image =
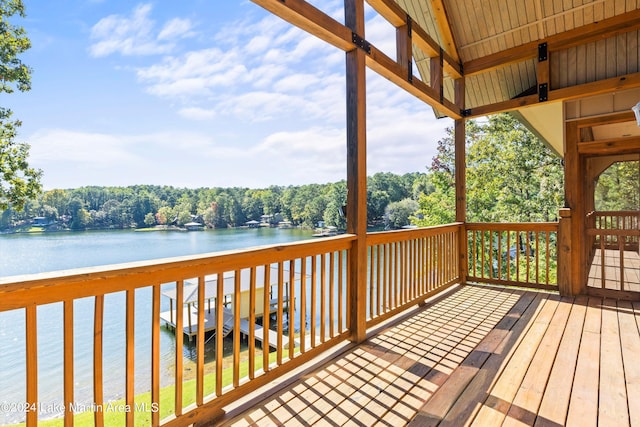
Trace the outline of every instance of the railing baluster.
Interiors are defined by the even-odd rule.
[[[350,320],[351,316],[351,311],[348,305],[351,300],[351,286],[349,286],[349,278],[345,285],[345,299],[347,302],[347,307],[345,311],[345,323],[350,330],[351,324]],[[346,276],[344,277],[350,278],[351,276],[350,264],[349,259],[350,254],[347,250],[346,257]]]
[[[38,422],[38,414],[37,410],[38,402],[38,368],[37,339],[37,306],[34,304],[25,307],[26,349],[26,402],[28,406],[26,416],[26,423],[27,427],[36,426]]]
[[[317,308],[317,256],[313,255],[311,259],[311,321],[310,320],[311,346],[312,348],[316,346],[316,338]]]
[[[307,258],[305,257],[301,259],[301,264],[300,297],[300,351],[303,355],[306,351],[306,315],[307,295],[307,291],[306,287],[307,283],[306,279],[307,269]]]
[[[521,238],[520,233],[518,230],[516,233],[516,281],[520,281],[520,262],[521,242]]]
[[[620,290],[623,291],[625,290],[624,263],[624,246],[625,244],[623,235],[619,235],[617,236],[618,240],[619,249],[620,263]]]
[[[406,266],[408,259],[407,246],[408,246],[406,241],[404,241],[399,243],[399,247],[400,251],[399,256],[400,256],[399,269],[400,278],[399,285],[399,301],[398,306],[404,304],[407,299],[408,280],[406,272]]]
[[[278,366],[282,365],[283,359],[283,332],[284,300],[284,294],[283,296],[284,288],[284,265],[282,261],[278,263],[278,271],[277,294],[278,303],[277,304],[277,345],[276,352],[277,364]]]
[[[93,362],[93,399],[97,407],[102,407],[104,401],[103,384],[103,328],[104,306],[104,295],[96,295],[94,301],[94,319]],[[94,423],[95,427],[104,427],[104,415],[103,411],[94,411]]]
[[[326,254],[321,254],[320,270],[320,318],[320,342],[324,343],[326,339],[325,331],[326,329]]]
[[[388,242],[383,245],[384,249],[383,260],[383,276],[382,280],[383,292],[382,294],[383,296],[382,313],[386,313],[388,309],[390,298],[390,290],[388,277],[389,275],[389,268],[388,266],[390,257],[389,252],[390,251]]]
[[[64,418],[64,423],[65,427],[69,427],[74,425],[73,412],[71,411],[74,400],[74,312],[74,300],[67,300],[63,302],[64,318],[64,405],[65,409]]]
[[[223,371],[223,357],[224,309],[224,273],[220,271],[217,275],[215,312],[216,318],[215,341],[215,350],[216,354],[215,359],[215,391],[217,396],[221,396],[223,387],[222,381]]]
[[[157,284],[152,287],[152,293],[151,346],[151,403],[152,407],[151,416],[151,420],[152,426],[157,427],[160,423],[160,414],[159,410],[160,396],[160,308],[161,286]]]
[[[531,244],[530,237],[529,233],[525,231],[525,240],[526,244],[525,248],[526,262],[526,270],[525,283],[529,283],[530,276],[531,252]]]
[[[604,234],[600,235],[600,242],[601,274],[601,288],[605,290],[605,267],[606,263],[605,256],[605,244],[604,240],[605,236]]]
[[[199,407],[203,404],[204,388],[204,304],[205,282],[205,277],[201,276],[198,279],[197,304],[198,304],[196,334],[196,403]]]
[[[270,345],[268,332],[270,327],[270,319],[271,301],[272,297],[271,292],[271,284],[270,280],[271,266],[267,263],[264,267],[264,280],[263,287],[264,285],[263,298],[263,342],[262,346],[263,358],[263,371],[268,372],[270,368],[270,359],[269,355],[270,351]]]
[[[382,245],[376,245],[376,306],[375,315],[378,316],[383,312],[383,303],[381,299],[383,294],[383,290],[382,288],[384,281],[382,277],[382,264],[384,261],[382,257]],[[372,312],[372,317],[374,314]]]
[[[539,283],[539,261],[540,251],[539,247],[540,243],[539,238],[539,232],[535,232],[535,250],[534,254],[535,258],[535,283]]]
[[[394,299],[392,307],[395,308],[400,305],[400,298],[401,288],[399,271],[401,263],[400,257],[401,255],[400,243],[396,242],[394,245],[394,260],[393,267],[394,276],[393,285],[394,295]]]
[[[375,267],[376,263],[375,254],[375,247],[368,247],[367,249],[369,262],[368,281],[369,284],[367,293],[369,302],[368,319],[373,317],[375,312],[374,310],[375,304],[375,300],[374,296],[376,291],[377,284],[375,274]]]
[[[335,335],[334,327],[335,317],[334,313],[335,307],[334,301],[335,287],[335,253],[330,253],[329,256],[329,335],[332,339]]]
[[[294,311],[295,303],[295,260],[290,260],[289,265],[290,270],[289,279],[289,292],[287,305],[288,311],[288,316],[289,356],[290,361],[294,358],[295,344],[294,346],[295,322],[295,315]]]
[[[241,291],[240,287],[241,281],[241,270],[235,270],[234,275],[234,285],[233,308],[234,331],[233,332],[233,387],[235,388],[239,386],[240,378],[240,347],[241,333],[240,329],[241,305]]]
[[[481,275],[480,277],[484,278],[485,276],[485,233],[483,230],[481,233]]]
[[[546,276],[545,284],[549,285],[550,281],[550,239],[551,233],[546,231],[545,236],[545,262],[546,270],[545,268]]]
[[[507,229],[507,281],[511,280],[511,231]],[[517,252],[517,247],[516,250]]]
[[[499,230],[497,231],[498,243],[498,250],[497,269],[498,271],[497,278],[500,279],[503,277],[502,274],[502,240],[503,230]]]
[[[343,293],[344,281],[344,261],[342,252],[337,252],[338,260],[338,333],[340,334],[344,331],[343,314],[344,306],[343,299],[344,291]]]
[[[254,266],[250,268],[249,299],[249,325],[248,346],[248,376],[251,381],[255,378],[255,360],[256,356],[255,345],[255,335],[256,313],[256,267]],[[263,287],[263,300],[265,300],[267,288]],[[263,316],[267,314],[263,312]]]
[[[444,281],[444,247],[442,238],[442,234],[438,234],[436,237],[438,244],[438,286],[441,286]]]
[[[135,392],[135,336],[134,328],[135,326],[135,290],[130,289],[126,291],[126,375],[126,395],[125,400],[129,408],[134,408]],[[131,427],[134,425],[134,417],[135,411],[131,410],[126,412],[126,426]]]
[[[176,342],[175,355],[175,413],[177,417],[182,414],[183,400],[183,352],[183,343],[184,293],[184,284],[183,280],[176,281],[176,321],[175,338]]]

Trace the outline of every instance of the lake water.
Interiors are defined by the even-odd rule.
[[[188,232],[160,232],[108,231],[0,235],[0,277],[35,273],[228,250],[310,239],[312,234],[309,230],[260,228]],[[2,410],[2,404],[24,402],[25,377],[24,310],[0,313],[0,425],[22,421],[25,414]],[[62,303],[38,307],[38,341],[39,403],[46,408],[62,402],[63,367],[63,326]],[[125,332],[125,293],[116,293],[105,296],[104,343],[105,401],[124,397]],[[74,302],[75,404],[90,404],[92,400],[93,297]],[[135,357],[136,361],[136,393],[148,391],[150,382],[151,308],[151,289],[145,288],[136,291]],[[172,378],[175,350],[175,340],[172,332],[161,327],[161,361],[162,385],[168,385]],[[183,352],[189,370],[188,362],[195,359],[195,348],[186,342]],[[168,301],[164,298],[161,310],[168,310]],[[60,413],[40,414],[44,418],[51,418]]]

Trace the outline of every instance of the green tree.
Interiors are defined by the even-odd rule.
[[[9,204],[18,210],[22,210],[26,201],[36,197],[41,191],[41,172],[29,166],[27,159],[29,152],[29,144],[16,142],[17,130],[21,125],[20,120],[13,120],[11,110],[0,106],[0,208],[6,209]],[[23,27],[11,23],[9,19],[14,16],[25,17],[25,10],[22,0],[0,0],[0,92],[11,93],[16,89],[23,91],[29,90],[31,85],[31,69],[21,62],[19,56],[31,47],[31,43]]]
[[[145,215],[144,222],[148,227],[150,227],[154,226],[156,222],[155,217],[153,213],[150,212]]]
[[[385,210],[385,223],[388,228],[400,228],[411,223],[411,219],[418,210],[420,206],[415,200],[408,198],[399,201],[390,203]]]
[[[66,211],[66,209],[68,202],[68,195],[64,190],[56,189],[45,192],[43,196],[43,203],[50,206],[54,207],[57,211],[59,215],[63,215]]]
[[[491,116],[486,122],[480,123],[469,121],[466,128],[467,168],[467,217],[470,222],[512,222],[551,221],[556,219],[558,210],[563,203],[563,171],[560,159],[519,122],[507,113]],[[453,131],[448,129],[447,134],[438,144],[438,154],[434,158],[431,169],[432,192],[419,197],[420,209],[415,220],[418,225],[435,225],[454,221],[455,214],[455,171]]]
[[[609,211],[636,210],[640,209],[640,166],[639,161],[616,162],[599,176],[595,190],[595,205],[596,211]]]

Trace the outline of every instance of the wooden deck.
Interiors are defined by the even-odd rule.
[[[551,293],[482,286],[465,286],[377,334],[361,345],[303,376],[292,385],[242,413],[230,409],[223,424],[229,426],[325,425],[330,426],[399,426],[460,425],[613,426],[640,425],[640,365],[636,362],[640,351],[640,304],[586,297],[564,298]]]
[[[621,256],[619,250],[607,249],[603,251],[597,250],[591,265],[588,278],[588,286],[598,288],[620,290],[622,271],[624,275],[624,290],[640,292],[640,255],[637,251],[628,250],[623,252],[623,269],[621,269]],[[604,251],[604,257],[600,255]],[[604,283],[602,281],[604,271]]]

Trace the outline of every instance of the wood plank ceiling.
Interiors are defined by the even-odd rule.
[[[467,115],[474,117],[501,111],[516,110],[517,117],[559,154],[563,155],[563,101],[589,95],[618,91],[628,87],[637,87],[639,83],[633,81],[640,71],[640,0],[396,0],[395,2],[452,57],[459,61],[465,80],[464,107]],[[440,83],[432,81],[433,54],[425,53],[414,44],[413,55],[420,78],[433,86]],[[445,99],[454,102],[455,94],[454,80],[460,75],[444,74],[442,92]],[[538,59],[538,46],[544,42],[547,49],[545,60]],[[439,117],[446,116],[435,106],[434,110]],[[383,0],[367,0],[374,6]]]
[[[450,54],[459,57],[462,64],[471,65],[476,60],[534,42],[543,41],[552,36],[639,9],[639,0],[397,0],[398,4]],[[565,49],[550,51],[550,90],[568,87],[633,73],[640,71],[639,38],[638,29],[609,37],[603,36],[599,40]],[[537,93],[536,58],[529,58],[480,73],[466,74],[466,109],[506,101],[522,95]],[[418,49],[414,49],[415,61],[422,80],[428,81],[430,73],[430,60]],[[445,77],[445,98],[452,100],[454,95],[453,80]],[[453,47],[443,35],[442,26],[449,26],[453,39]]]

